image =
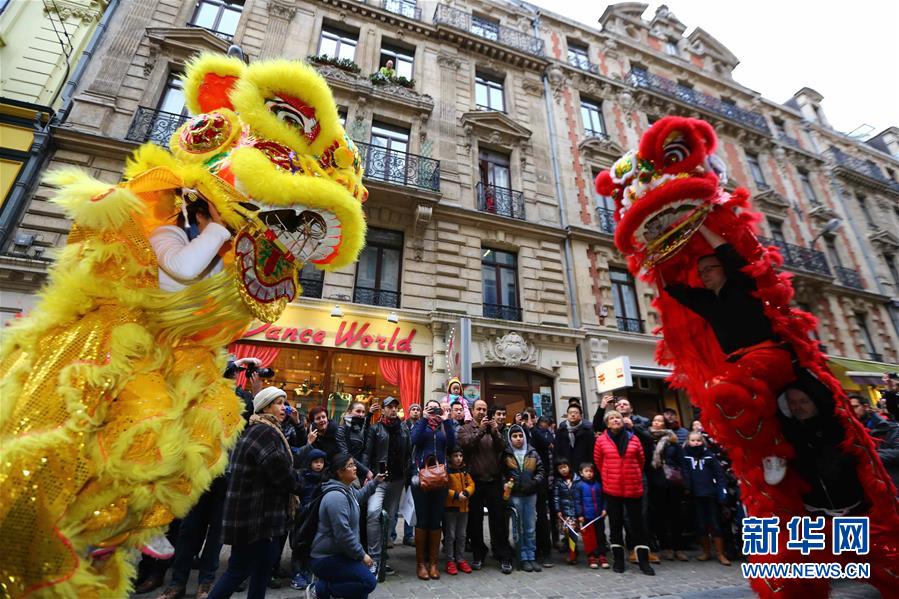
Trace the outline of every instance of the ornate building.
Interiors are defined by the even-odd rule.
[[[116,181],[127,154],[146,140],[163,143],[187,117],[177,75],[194,52],[239,45],[250,60],[280,56],[310,61],[330,82],[349,134],[364,152],[369,240],[357,266],[324,275],[309,268],[303,276],[304,295],[279,322],[249,330],[244,351],[268,351],[282,381],[304,401],[317,402],[336,392],[345,396],[399,392],[439,398],[449,370],[447,344],[462,315],[472,318],[471,358],[483,397],[516,410],[535,402],[560,414],[570,396],[585,396],[591,413],[597,401],[593,367],[615,356],[629,355],[636,384],[627,394],[647,413],[672,404],[688,417],[686,399],[668,390],[653,356],[657,319],[649,305],[653,292],[631,277],[613,246],[610,203],[593,192],[592,177],[636,142],[652,120],[666,114],[692,114],[712,121],[723,140],[721,154],[737,183],[750,187],[766,216],[765,233],[783,250],[803,304],[821,318],[821,341],[832,355],[881,362],[899,361],[895,306],[898,194],[895,128],[863,144],[842,136],[824,122],[817,95],[805,88],[783,106],[765,99],[730,78],[738,59],[701,28],[684,37],[686,27],[664,8],[647,22],[644,4],[610,5],[602,16],[602,32],[526,5],[472,0],[441,3],[406,0],[130,0],[111,15],[107,31],[80,80],[65,122],[53,127],[54,149],[48,167],[77,163],[105,180]],[[0,260],[3,311],[27,310],[46,273],[46,262],[12,246]],[[63,244],[68,224],[46,199],[53,191],[42,186],[36,189],[17,233],[35,237],[31,248]],[[836,217],[844,224],[821,236],[825,224]],[[871,213],[870,229],[865,225],[863,206]]]

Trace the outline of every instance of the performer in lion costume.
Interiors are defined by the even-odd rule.
[[[168,151],[149,143],[137,149],[127,164],[124,182],[111,186],[72,168],[52,173],[47,180],[59,187],[55,200],[74,222],[34,312],[3,331],[0,442],[0,582],[5,596],[125,597],[133,574],[133,552],[177,517],[183,516],[227,464],[228,453],[242,427],[242,404],[223,375],[226,344],[240,335],[254,318],[271,323],[300,292],[297,275],[305,263],[321,269],[336,269],[356,261],[366,233],[361,203],[367,198],[358,152],[342,128],[330,90],[320,76],[306,64],[279,60],[248,65],[237,56],[201,55],[185,70],[184,87],[188,107],[194,115],[171,138]],[[184,280],[163,273],[150,238],[163,227],[178,240],[180,226],[190,229],[197,202],[215,216],[220,236],[211,253],[218,266]]]
[[[730,454],[748,515],[756,517],[779,517],[781,527],[776,555],[753,556],[751,560],[770,562],[870,562],[871,580],[886,597],[896,597],[899,586],[899,519],[894,488],[864,427],[854,418],[842,388],[829,371],[817,341],[810,336],[816,323],[812,315],[791,306],[793,292],[789,275],[776,269],[783,262],[777,248],[761,246],[754,233],[759,215],[751,211],[746,189],[727,193],[720,187],[726,175],[723,163],[714,155],[718,139],[709,123],[692,118],[668,117],[659,120],[643,135],[638,150],[629,152],[595,180],[597,191],[616,200],[616,247],[628,257],[630,269],[660,290],[654,304],[661,316],[663,340],[658,343],[658,363],[673,365],[672,385],[686,390],[692,402],[700,408],[704,427]],[[836,515],[870,516],[870,554],[832,554],[831,517]],[[806,555],[786,548],[791,517],[826,514],[827,549]],[[763,597],[827,597],[828,580],[753,579],[752,587]]]

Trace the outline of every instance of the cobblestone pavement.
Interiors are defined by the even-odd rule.
[[[590,570],[583,562],[577,566],[569,566],[557,558],[556,566],[539,573],[514,572],[510,575],[502,575],[496,561],[489,560],[481,571],[466,575],[448,576],[442,569],[444,564],[441,559],[441,577],[438,581],[420,581],[415,577],[414,548],[399,545],[391,551],[391,564],[399,573],[378,586],[371,599],[432,598],[467,599],[510,598],[538,598],[551,599],[590,598],[615,599],[649,597],[668,599],[751,599],[755,596],[741,575],[738,563],[728,568],[715,562],[665,562],[655,566],[656,576],[651,577],[641,574],[635,564],[629,564],[624,574],[616,574],[608,570]],[[842,599],[874,599],[881,596],[873,587],[859,583],[840,582],[835,584],[831,597]],[[304,593],[290,588],[288,579],[282,588],[268,590],[267,599],[299,599],[305,597]],[[196,589],[196,574],[192,572],[187,598],[193,597]],[[223,549],[220,574],[227,565],[228,546]],[[165,589],[138,597],[154,599]],[[289,554],[286,550],[281,566],[289,567]],[[243,599],[247,593],[237,593],[234,598]],[[692,557],[697,552],[688,552]]]

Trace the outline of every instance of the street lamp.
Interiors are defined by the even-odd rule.
[[[825,225],[822,229],[811,241],[810,245],[814,246],[815,242],[821,237],[828,234],[832,233],[841,226],[842,222],[839,218],[831,218]]]

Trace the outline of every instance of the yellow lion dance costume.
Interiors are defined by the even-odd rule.
[[[306,262],[322,269],[337,269],[356,260],[366,233],[361,203],[367,198],[358,151],[343,131],[329,87],[311,67],[297,62],[277,61],[250,64],[232,56],[202,55],[187,68],[184,90],[193,117],[170,138],[170,152],[148,143],[137,150],[127,166],[124,181],[112,187],[74,169],[53,173],[48,180],[61,187],[56,198],[74,224],[35,312],[4,331],[0,360],[0,543],[0,586],[5,596],[109,597],[126,595],[135,569],[128,556],[175,518],[184,515],[226,465],[228,451],[242,428],[242,404],[222,375],[225,363],[224,346],[239,335],[254,317],[271,323],[299,293],[298,274]],[[174,292],[160,290],[156,257],[147,238],[158,226],[174,224],[191,201],[212,203],[233,237],[219,252],[224,270]]]

